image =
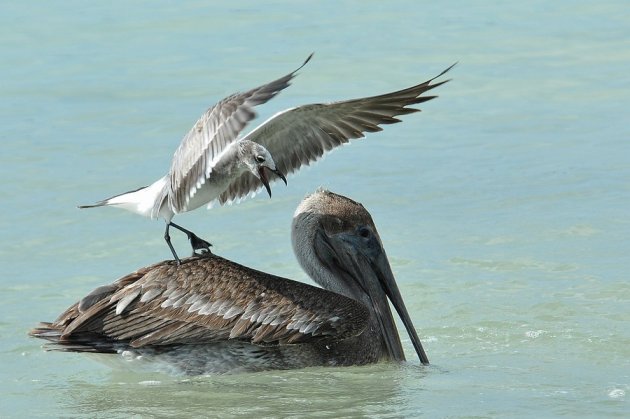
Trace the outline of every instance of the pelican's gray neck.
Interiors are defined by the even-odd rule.
[[[303,270],[317,283],[323,288],[362,302],[371,307],[368,296],[355,284],[339,280],[326,264],[322,262],[316,252],[316,235],[320,234],[318,223],[318,214],[311,212],[301,212],[299,207],[293,219],[291,234],[293,250]]]

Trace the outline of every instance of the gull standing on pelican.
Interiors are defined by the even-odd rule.
[[[304,199],[295,212],[292,225],[293,249],[302,267],[323,289],[251,269],[208,253],[184,259],[180,267],[172,261],[165,261],[128,275],[110,285],[99,287],[68,309],[53,323],[43,323],[29,335],[51,341],[49,349],[65,351],[122,354],[125,358],[156,362],[159,369],[186,374],[199,374],[298,368],[312,366],[361,365],[385,360],[404,361],[405,356],[388,300],[399,314],[420,360],[425,365],[429,363],[398,289],[377,229],[368,211],[360,204],[343,196],[320,190]]]
[[[222,100],[208,110],[197,122],[184,138],[175,153],[168,174],[151,185],[106,199],[95,204],[80,207],[116,206],[152,218],[163,218],[166,222],[165,239],[175,259],[180,262],[170,239],[169,228],[174,227],[186,233],[194,250],[209,249],[209,243],[171,221],[174,215],[193,210],[201,206],[231,203],[254,195],[264,187],[271,198],[270,182],[280,178],[286,183],[285,176],[318,159],[326,152],[353,139],[365,137],[363,133],[381,131],[379,125],[400,122],[396,116],[420,111],[406,106],[427,101],[437,96],[420,96],[425,92],[448,81],[431,83],[449,70],[451,66],[432,79],[412,87],[383,95],[324,104],[312,104],[291,108],[276,114],[239,140],[238,136],[248,122],[256,116],[253,107],[268,101],[288,86],[295,75],[311,58],[312,53],[298,69],[279,79],[246,92],[232,95]]]

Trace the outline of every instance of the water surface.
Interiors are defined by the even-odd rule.
[[[0,5],[0,147],[1,205],[0,288],[0,417],[140,416],[374,416],[483,417],[512,416],[627,417],[630,382],[630,295],[627,272],[630,249],[630,75],[630,17],[626,2],[415,2],[344,1],[314,4],[310,2],[109,2],[97,5],[71,1],[39,3],[7,1]],[[75,206],[148,184],[163,175],[182,136],[207,107],[228,94],[267,82],[296,68],[312,50],[316,55],[290,87],[261,110],[261,120],[288,106],[378,94],[422,82],[456,61],[452,82],[439,88],[440,98],[423,105],[423,113],[405,116],[404,122],[333,153],[313,167],[289,178],[289,186],[274,185],[274,199],[261,196],[236,206],[186,214],[177,221],[213,242],[216,253],[255,268],[307,282],[292,254],[289,235],[290,218],[301,198],[321,185],[360,201],[372,212],[410,312],[432,362],[429,368],[419,366],[408,338],[403,342],[410,362],[338,369],[314,368],[303,370],[187,379],[128,369],[124,363],[75,354],[47,353],[25,333],[40,320],[50,320],[88,291],[143,266],[171,256],[162,238],[163,224],[111,209],[80,211]],[[173,235],[178,249],[188,249],[184,238]]]

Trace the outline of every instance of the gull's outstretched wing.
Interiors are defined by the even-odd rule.
[[[295,75],[311,58],[312,53],[298,69],[276,80],[243,93],[234,94],[222,100],[207,110],[185,136],[174,155],[169,173],[169,201],[172,208],[177,212],[185,211],[189,199],[202,184],[210,173],[214,163],[223,150],[236,139],[248,122],[255,118],[256,114],[252,108],[268,101],[288,86]]]
[[[243,138],[259,143],[266,147],[272,156],[278,169],[286,175],[296,171],[301,167],[319,159],[328,151],[353,139],[363,138],[366,132],[374,132],[383,130],[379,125],[401,122],[396,116],[416,112],[420,109],[407,107],[430,100],[437,96],[422,96],[422,94],[449,81],[433,82],[452,68],[453,64],[434,78],[412,87],[398,91],[377,96],[324,104],[310,104],[289,109],[274,115]],[[245,173],[233,181],[218,200],[220,204],[230,203],[241,199],[260,190],[262,182],[250,173]]]

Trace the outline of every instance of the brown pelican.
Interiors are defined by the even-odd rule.
[[[302,267],[323,289],[251,269],[209,253],[184,259],[180,266],[172,261],[165,261],[127,275],[110,285],[99,287],[68,309],[53,323],[43,323],[29,335],[54,342],[51,349],[82,352],[120,353],[127,357],[139,357],[159,362],[180,373],[195,374],[299,368],[310,366],[355,365],[372,363],[382,360],[403,361],[405,357],[393,316],[388,303],[389,299],[401,318],[422,364],[429,363],[401,297],[375,225],[368,211],[360,204],[340,195],[321,190],[304,199],[295,212],[292,225],[293,249]]]
[[[448,71],[452,66],[430,80],[409,88],[377,96],[324,104],[312,104],[287,109],[275,115],[243,137],[238,136],[250,120],[255,118],[254,106],[267,102],[288,86],[295,75],[311,58],[312,54],[298,69],[281,78],[243,93],[234,94],[222,100],[208,110],[184,137],[174,155],[169,172],[151,185],[111,197],[91,205],[79,206],[83,208],[114,206],[148,217],[165,219],[166,223],[165,239],[175,259],[180,262],[170,239],[169,228],[174,227],[187,234],[194,250],[209,249],[210,244],[193,233],[172,222],[173,215],[193,210],[207,204],[209,209],[212,205],[237,202],[260,191],[264,186],[271,198],[270,181],[281,179],[286,183],[285,176],[319,159],[328,151],[353,139],[362,138],[366,132],[375,132],[383,129],[378,125],[400,122],[396,116],[419,111],[408,106],[430,100],[437,96],[420,96],[426,92],[446,82],[431,83]]]

